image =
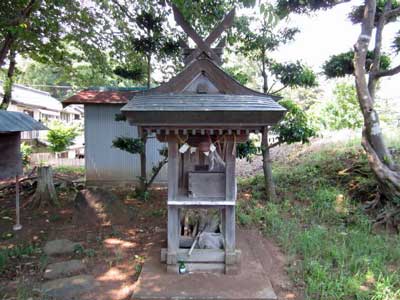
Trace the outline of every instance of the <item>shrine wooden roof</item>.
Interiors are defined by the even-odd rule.
[[[172,125],[178,128],[198,127],[203,129],[208,126],[215,128],[224,128],[228,126],[239,126],[239,128],[251,128],[275,124],[281,120],[286,110],[276,102],[278,98],[247,88],[234,79],[219,66],[222,62],[219,53],[221,46],[220,42],[217,48],[213,48],[212,44],[217,41],[223,31],[232,24],[234,17],[234,9],[212,31],[206,39],[202,38],[185,19],[176,6],[172,5],[175,20],[195,43],[198,48],[192,49],[185,59],[186,66],[179,74],[160,86],[136,94],[121,110],[131,124],[149,128],[165,128]]]
[[[212,94],[156,94],[152,95],[148,95],[136,96],[126,105],[120,111],[204,111],[256,111],[272,111],[283,112],[286,110],[271,98],[263,96],[253,95]]]

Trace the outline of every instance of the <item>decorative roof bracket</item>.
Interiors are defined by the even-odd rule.
[[[198,58],[203,52],[213,61],[218,64],[222,63],[220,55],[222,52],[222,48],[225,43],[224,39],[218,44],[217,48],[211,48],[211,44],[217,40],[225,30],[231,26],[233,22],[235,14],[235,9],[233,9],[226,15],[221,23],[217,25],[205,40],[199,35],[197,33],[185,19],[177,7],[173,3],[172,6],[175,20],[182,28],[185,32],[196,44],[198,48],[192,50],[185,59],[185,61],[187,64]]]

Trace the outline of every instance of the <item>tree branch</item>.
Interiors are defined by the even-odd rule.
[[[377,24],[376,29],[375,38],[374,53],[373,62],[370,70],[368,84],[368,88],[372,98],[374,99],[377,81],[377,79],[374,74],[379,71],[380,65],[381,56],[382,40],[383,30],[387,20],[386,13],[391,10],[392,5],[392,1],[387,1],[384,7],[384,11],[380,17]]]
[[[388,76],[392,76],[398,74],[400,71],[400,65],[397,66],[391,69],[374,73],[373,76],[376,78],[384,77]]]
[[[117,0],[112,0],[113,3],[117,6],[118,6],[121,11],[130,21],[134,21],[135,20],[135,16],[128,10],[129,9],[125,7]]]
[[[393,18],[391,17],[399,16],[400,14],[400,7],[399,7],[395,9],[393,9],[391,10],[386,12],[385,15],[386,19]],[[390,2],[392,1],[387,1]]]
[[[276,142],[269,145],[268,146],[269,150],[270,149],[277,146],[281,144],[281,142],[279,141]]]
[[[283,87],[274,91],[270,92],[270,94],[274,94],[278,93],[284,89],[288,87],[288,85],[284,85]]]

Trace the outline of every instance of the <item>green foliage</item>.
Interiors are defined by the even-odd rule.
[[[101,49],[105,49],[105,45],[107,42],[107,31],[103,30],[106,24],[101,12],[96,5],[83,6],[79,0],[61,1],[37,1],[33,6],[31,15],[26,19],[21,18],[21,12],[27,5],[29,1],[24,0],[18,1],[6,0],[1,2],[0,7],[0,40],[9,39],[12,43],[12,48],[18,53],[31,58],[37,61],[46,62],[66,63],[71,59],[84,59],[100,61],[104,58]],[[72,51],[71,46],[78,51]]]
[[[215,25],[219,23],[226,14],[228,12],[234,7],[251,7],[256,4],[256,0],[204,0],[194,1],[176,0],[171,1],[176,5],[189,23],[196,31],[204,37],[211,32]]]
[[[82,166],[58,166],[54,167],[54,172],[59,173],[71,175],[82,175],[82,177],[85,173],[85,168]]]
[[[232,67],[225,67],[224,70],[233,78],[241,84],[244,85],[246,85],[250,80],[249,74],[248,74],[241,70],[242,69],[238,66],[234,66]]]
[[[315,136],[316,132],[311,126],[306,113],[302,110],[300,106],[295,103],[291,100],[286,99],[278,102],[287,109],[284,119],[276,125],[272,127],[272,131],[278,135],[278,139],[280,143],[286,143],[290,144],[296,142],[307,143],[311,137]]]
[[[398,31],[395,36],[394,39],[393,43],[392,44],[392,48],[396,54],[399,54],[400,52],[400,31]]]
[[[236,149],[237,153],[237,157],[241,159],[243,158],[247,158],[245,159],[250,162],[254,156],[260,154],[261,149],[258,147],[253,139],[250,139],[245,142],[246,143],[241,143],[237,145]]]
[[[144,150],[144,146],[143,141],[139,138],[122,137],[118,137],[112,141],[112,146],[114,147],[130,153],[133,154],[139,154],[143,152]]]
[[[357,24],[361,23],[363,17],[365,5],[359,5],[353,7],[351,12],[349,14],[349,18],[353,24]],[[375,25],[376,25],[384,10],[384,7],[387,1],[388,0],[377,0],[376,12],[375,17]],[[395,9],[400,7],[400,5],[399,1],[393,0],[391,0],[392,4],[392,9]],[[396,20],[398,18],[396,17],[392,17],[392,18],[388,20],[388,22],[392,22]]]
[[[299,62],[293,63],[281,63],[274,61],[271,57],[271,52],[276,51],[278,47],[293,40],[295,36],[299,31],[297,28],[283,27],[279,29],[278,24],[280,20],[276,14],[273,7],[264,4],[251,16],[243,16],[236,19],[234,26],[228,38],[228,42],[235,47],[237,52],[257,63],[260,67],[264,83],[263,88],[264,92],[273,94],[279,92],[282,88],[271,90],[275,83],[279,82],[283,87],[308,86],[312,86],[316,85],[316,77],[312,70],[303,65]],[[275,80],[272,84],[268,83],[271,79]]]
[[[38,250],[39,249],[32,245],[17,245],[12,247],[6,248],[0,248],[0,274],[5,270],[10,261],[17,260],[18,260],[24,257],[24,256],[28,256],[37,252]]]
[[[159,67],[166,75],[168,67],[172,68],[172,74],[180,67],[179,41],[181,36],[176,29],[171,27],[168,21],[168,17],[171,13],[171,9],[166,5],[165,1],[151,0],[153,1],[130,1],[126,2],[118,1],[113,1],[103,6],[106,12],[111,18],[113,22],[111,27],[115,27],[118,31],[118,35],[115,35],[112,42],[114,48],[110,53],[111,57],[118,62],[118,69],[115,70],[117,74],[126,78],[131,78],[140,79],[140,73],[146,74],[147,83],[149,87],[151,83],[151,76],[154,68]]]
[[[297,14],[307,13],[318,10],[323,9],[328,9],[338,4],[344,2],[340,0],[277,0],[277,10],[280,16],[286,16],[291,13],[299,13]]]
[[[338,83],[333,91],[335,98],[327,103],[324,108],[321,122],[325,124],[326,128],[333,130],[339,130],[345,128],[354,129],[361,128],[363,122],[363,118],[359,108],[359,105],[356,90],[353,84]]]
[[[296,87],[313,87],[317,85],[316,75],[311,69],[303,65],[299,61],[295,63],[289,63],[283,64],[277,63],[273,63],[271,67],[271,71],[281,83],[283,86]]]
[[[347,75],[353,75],[354,71],[354,65],[353,61],[354,55],[354,51],[351,50],[347,52],[332,56],[324,63],[323,68],[324,73],[328,78],[343,77]],[[380,61],[380,70],[387,70],[390,66],[391,61],[389,56],[382,54]],[[366,71],[370,69],[372,64],[374,55],[372,51],[367,52]]]
[[[326,149],[310,152],[302,156],[302,159],[275,166],[274,171],[278,193],[284,199],[280,204],[262,202],[263,178],[258,177],[241,180],[239,186],[240,194],[250,194],[252,198],[239,200],[237,212],[238,221],[243,224],[257,226],[268,236],[274,238],[286,253],[288,258],[288,272],[297,285],[305,286],[305,299],[330,299],[334,300],[345,299],[398,299],[400,295],[400,274],[398,266],[400,259],[400,239],[398,235],[379,234],[371,232],[371,223],[357,204],[358,199],[353,198],[351,188],[354,184],[354,175],[360,172],[359,166],[364,165],[369,170],[365,155],[358,155],[360,149],[349,148],[348,146],[336,147],[329,145]],[[350,167],[357,169],[350,175],[344,175],[340,171]],[[377,184],[371,172],[365,178]],[[345,176],[349,181],[342,181]]]
[[[68,147],[72,145],[74,140],[79,134],[78,128],[74,126],[68,126],[57,120],[51,123],[49,127],[50,129],[47,135],[47,139],[50,144],[49,147],[50,150],[55,153],[64,151],[68,149]]]
[[[115,121],[119,122],[121,121],[125,121],[127,120],[125,115],[121,114],[115,114]]]
[[[32,146],[29,145],[23,142],[22,144],[21,142],[21,150],[22,162],[24,167],[28,166],[30,162],[30,155],[32,154],[33,150]]]
[[[118,66],[113,70],[114,74],[115,74],[123,78],[132,80],[133,81],[139,81],[143,80],[145,76],[145,72],[143,66],[139,65],[135,65],[137,66],[133,66],[133,68],[129,69],[121,67],[123,66]]]

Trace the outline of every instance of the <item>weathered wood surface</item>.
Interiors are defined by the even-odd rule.
[[[0,133],[0,179],[6,179],[14,177],[22,174],[22,165],[20,149],[20,132],[12,132],[10,133]]]
[[[180,231],[179,221],[178,208],[174,206],[168,206],[168,227],[167,225],[168,239],[167,241],[168,247],[167,264],[175,264],[178,262],[177,259],[177,252],[179,248],[179,235],[180,237],[179,229]]]
[[[195,79],[198,74],[204,72],[209,79],[216,87],[220,93],[225,94],[248,95],[257,95],[267,97],[272,97],[250,89],[242,85],[236,81],[227,74],[214,63],[208,59],[199,59],[201,60],[196,60],[187,68],[167,82],[157,87],[144,92],[143,95],[157,94],[180,93]],[[275,100],[279,98],[273,97]]]
[[[224,31],[232,25],[235,15],[235,9],[232,9],[225,17],[221,23],[216,26],[206,39],[205,42],[208,45],[210,45],[218,39]],[[200,54],[202,50],[200,47],[196,49],[190,54],[186,58],[184,63],[188,63],[192,61],[197,58]],[[215,52],[214,48],[212,50]]]
[[[226,206],[225,211],[225,224],[224,228],[225,246],[225,250],[229,252],[231,252],[235,250],[236,244],[236,230],[235,225],[236,227],[235,220],[235,206]]]
[[[218,198],[225,197],[225,173],[221,172],[189,172],[189,177],[188,192],[189,198],[194,200],[200,198],[210,198],[211,201],[213,197],[214,198]]]
[[[236,180],[235,176],[236,158],[236,146],[233,141],[228,141],[226,144],[225,160],[226,192],[226,201],[236,201]]]
[[[176,6],[173,3],[172,7],[174,15],[175,20],[182,28],[187,34],[198,46],[200,51],[199,53],[204,52],[217,63],[221,63],[221,61],[219,57],[210,47],[210,42],[204,41],[191,26],[185,19]],[[212,38],[215,36],[216,39],[222,32],[221,30],[221,32],[217,32],[213,34]],[[233,20],[234,14],[228,18]],[[222,27],[223,29],[222,25],[221,25],[216,28]],[[219,33],[218,36],[215,34]],[[192,57],[196,58],[195,56]]]
[[[37,169],[38,177],[37,184],[37,188],[35,193],[33,197],[32,204],[33,207],[41,207],[50,205],[53,206],[59,206],[59,204],[53,180],[53,174],[51,166],[38,166]]]
[[[189,249],[179,249],[177,253],[177,257],[178,261],[189,262],[225,262],[225,251],[220,249],[194,249],[189,257],[188,253]],[[164,248],[161,251],[161,261],[166,263],[168,249]]]
[[[169,140],[171,141],[168,141],[168,201],[172,201],[176,199],[178,193],[179,173],[179,165],[178,146],[178,142],[173,140]]]

